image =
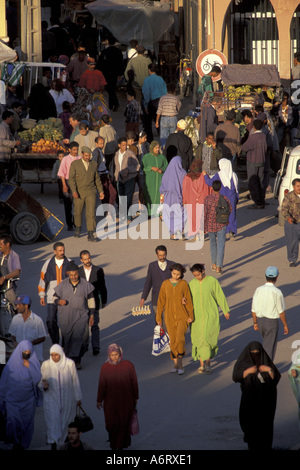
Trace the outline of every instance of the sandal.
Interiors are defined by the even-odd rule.
[[[216,267],[212,266],[211,265],[211,270],[214,271],[216,271]]]
[[[204,373],[205,371],[205,367],[204,366],[200,366],[198,369],[199,374],[200,373]]]
[[[216,273],[220,275],[222,274],[222,269],[221,268],[217,269],[219,268],[216,268]]]

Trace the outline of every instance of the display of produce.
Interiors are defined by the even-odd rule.
[[[61,141],[63,138],[63,124],[60,118],[49,118],[47,119],[38,121],[37,125],[33,128],[24,130],[19,133],[19,137],[24,140],[28,142],[34,142],[36,143],[43,139],[46,141]]]

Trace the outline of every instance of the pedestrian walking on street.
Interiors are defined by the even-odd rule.
[[[199,359],[200,363],[198,370],[199,373],[211,373],[211,360],[217,355],[218,349],[218,339],[220,331],[220,323],[219,306],[227,320],[230,318],[229,307],[223,291],[217,279],[212,276],[207,276],[205,272],[205,268],[203,264],[198,263],[193,265],[190,269],[194,277],[189,284],[194,310],[194,321],[191,325],[192,357],[195,361]]]
[[[68,432],[68,424],[73,420],[76,413],[76,405],[81,405],[82,395],[79,380],[74,361],[67,358],[61,346],[55,344],[50,349],[50,358],[43,362],[41,366],[41,380],[39,384],[39,388],[43,393],[43,403],[47,432],[47,444],[50,444],[52,450],[56,450],[57,446],[65,442]]]
[[[284,220],[284,227],[285,237],[287,248],[287,257],[291,267],[295,267],[298,259],[299,248],[300,228],[300,178],[295,178],[292,182],[293,190],[284,196],[281,207],[281,214]]]
[[[165,156],[161,154],[159,142],[153,141],[150,146],[149,153],[143,156],[142,163],[142,168],[144,175],[144,186],[143,191],[145,204],[147,208],[149,216],[158,216],[157,209],[160,203],[160,191],[161,183],[163,175],[166,170],[168,164]]]
[[[97,399],[97,407],[99,410],[104,409],[105,424],[109,437],[110,446],[113,451],[127,449],[131,444],[131,424],[139,396],[138,382],[136,372],[133,363],[127,360],[123,359],[123,352],[121,347],[116,344],[111,344],[108,348],[108,358],[101,368],[98,386]]]
[[[288,376],[291,388],[297,402],[298,410],[297,408],[299,431],[300,429],[300,355],[297,351],[295,359],[294,357],[292,363],[288,372]]]
[[[275,285],[279,275],[279,271],[277,267],[273,266],[269,266],[265,271],[266,283],[262,286],[258,287],[255,291],[252,301],[252,306],[251,308],[254,326],[254,331],[260,331],[263,341],[263,347],[270,359],[274,361],[276,351],[279,326],[279,319],[282,321],[284,329],[284,334],[287,335],[289,331],[286,319],[284,298],[282,292]]]
[[[194,316],[192,299],[188,283],[183,278],[185,272],[185,268],[180,263],[176,263],[170,267],[171,274],[171,278],[164,281],[161,286],[159,294],[157,306],[156,321],[158,325],[162,326],[162,316],[163,314],[170,341],[171,358],[174,362],[174,366],[171,372],[180,375],[184,374],[183,361],[185,354],[185,338],[188,327],[194,320]]]
[[[249,450],[257,450],[264,451],[271,450],[272,446],[274,430],[274,422],[277,400],[277,385],[281,377],[279,372],[274,364],[260,343],[253,341],[246,346],[235,363],[233,371],[233,381],[241,384],[241,398],[239,412],[239,419],[241,428],[244,434],[244,442],[246,442]]]
[[[225,196],[220,195],[220,192],[222,185],[221,181],[217,180],[212,182],[213,193],[207,196],[204,201],[204,232],[208,233],[210,242],[211,264],[211,269],[218,274],[222,274],[225,250],[226,236],[226,229],[229,219],[229,214],[231,213],[232,209],[229,199]],[[228,217],[227,222],[220,222],[218,218],[218,208],[220,208],[224,211],[227,211]]]
[[[30,341],[25,340],[21,341],[11,356],[2,373],[0,381],[0,413],[4,414],[6,421],[6,436],[8,443],[13,444],[13,450],[21,450],[29,448],[33,436],[34,428],[34,420],[36,407],[41,405],[38,395],[38,384],[41,378],[40,364],[32,345]]]
[[[91,161],[92,151],[89,147],[83,146],[82,149],[82,159],[73,161],[70,167],[69,178],[69,183],[74,202],[74,221],[75,229],[74,236],[79,238],[81,229],[83,211],[85,207],[86,224],[88,233],[88,241],[95,242],[94,234],[96,227],[96,194],[98,190],[100,200],[104,199],[103,187],[98,172],[97,162]]]
[[[95,301],[93,293],[94,289],[91,283],[79,277],[79,268],[74,262],[70,262],[67,268],[68,277],[55,287],[55,295],[54,293],[55,302],[58,307],[58,318],[62,336],[62,342],[65,354],[68,358],[73,359],[76,365],[77,369],[81,369],[81,360],[88,348],[89,328],[93,326],[94,319]]]

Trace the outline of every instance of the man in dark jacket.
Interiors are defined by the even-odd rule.
[[[253,123],[254,132],[250,134],[249,138],[247,140],[242,146],[242,150],[247,153],[247,171],[249,192],[255,204],[251,207],[256,209],[259,208],[263,209],[265,206],[265,172],[267,163],[266,159],[267,151],[267,146],[266,135],[262,132],[263,122],[256,118]]]
[[[100,335],[99,324],[100,318],[99,309],[104,308],[107,302],[107,290],[105,280],[104,270],[100,267],[93,265],[91,261],[90,253],[87,249],[80,252],[80,259],[83,264],[79,268],[79,277],[83,278],[92,284],[94,288],[93,294],[95,299],[94,322],[91,328],[91,338],[93,353],[95,355],[99,354],[100,350]]]
[[[99,58],[97,64],[96,68],[102,72],[107,82],[106,90],[107,90],[109,97],[109,108],[116,112],[119,107],[119,102],[116,93],[116,88],[118,79],[122,76],[124,72],[123,59],[123,55],[120,49],[115,46],[115,40],[112,36],[107,39],[108,43],[108,47],[104,49]]]
[[[165,145],[165,154],[169,164],[171,159],[175,156],[180,156],[182,159],[182,166],[187,172],[193,159],[193,147],[192,140],[184,133],[187,123],[183,120],[179,120],[177,124],[177,131],[169,135]]]

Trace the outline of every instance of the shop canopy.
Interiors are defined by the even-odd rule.
[[[170,9],[170,5],[159,2],[133,2],[129,0],[99,0],[85,5],[85,7],[93,16],[97,22],[108,29],[120,43],[129,45],[130,39],[135,39],[147,49],[153,49],[155,43],[175,24],[175,14]]]
[[[244,85],[257,86],[280,86],[281,84],[279,73],[276,65],[268,65],[236,64],[227,64],[222,67],[221,79],[226,86],[240,86]]]

